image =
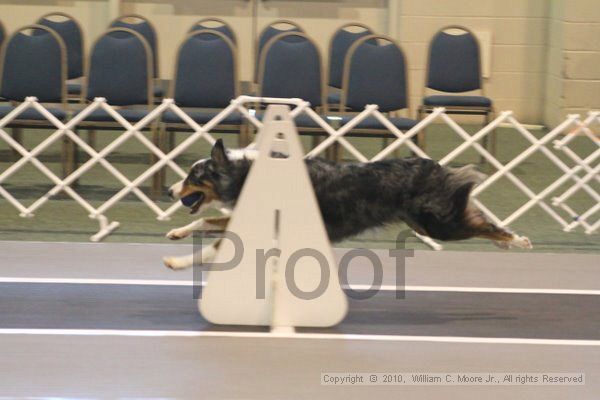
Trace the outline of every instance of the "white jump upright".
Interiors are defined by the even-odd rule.
[[[338,280],[337,266],[305,164],[299,137],[287,105],[270,105],[255,145],[259,155],[252,166],[227,229],[239,236],[243,245],[241,261],[233,268],[209,271],[199,304],[202,315],[212,323],[225,324],[270,326],[274,332],[301,327],[327,327],[339,323],[347,314],[347,300]],[[215,265],[233,260],[236,250],[232,241],[224,238],[215,259]]]

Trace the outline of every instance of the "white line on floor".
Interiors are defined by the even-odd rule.
[[[100,279],[78,278],[61,278],[15,277],[0,277],[0,283],[38,283],[61,284],[78,284],[101,285],[129,285],[152,286],[192,286],[194,282],[190,280],[156,280],[120,279]]]
[[[26,246],[30,244],[52,245],[57,244],[64,244],[69,245],[80,246],[94,246],[98,247],[103,246],[113,246],[117,247],[121,245],[126,246],[171,246],[169,247],[178,246],[183,246],[180,248],[185,248],[185,246],[193,247],[193,242],[183,243],[175,243],[145,242],[114,242],[110,243],[102,242],[86,242],[64,241],[45,241],[41,240],[35,241],[2,240],[0,241],[0,245],[5,243],[10,244],[17,244]]]
[[[480,344],[536,345],[577,346],[600,346],[600,340],[543,339],[517,338],[467,337],[441,336],[421,336],[387,335],[338,334],[316,333],[279,333],[259,332],[195,331],[122,330],[84,329],[0,329],[0,335],[39,335],[62,336],[110,336],[190,338],[197,337],[230,338],[284,339],[319,340],[350,340],[373,341],[410,342],[428,342],[451,343]]]
[[[519,294],[555,294],[578,295],[600,295],[600,290],[559,289],[537,288],[505,288],[485,287],[435,286],[412,286],[408,285],[404,287],[406,291],[425,291],[432,292],[436,291],[443,292],[461,292],[466,293],[470,292],[477,293],[496,293]],[[365,290],[357,287],[361,286],[369,286],[367,285],[351,285],[354,290]],[[384,290],[396,290],[395,289],[381,289]]]
[[[600,295],[600,290],[570,289],[528,288],[513,288],[479,287],[443,286],[416,286],[410,285],[398,287],[394,285],[383,285],[377,290],[386,291],[394,291],[398,290],[413,291],[438,292],[481,293],[533,294],[554,294],[577,295]],[[114,285],[166,286],[193,286],[194,282],[189,280],[149,280],[127,279],[97,279],[75,278],[49,278],[27,277],[0,277],[0,283],[27,283],[66,284]],[[343,285],[343,289],[351,289],[357,291],[363,291],[373,288],[369,285],[357,284],[350,284],[348,285]],[[204,285],[204,281],[200,284]]]

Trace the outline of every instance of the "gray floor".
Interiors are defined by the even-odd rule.
[[[587,317],[596,315],[600,309],[600,296],[427,292],[415,292],[407,291],[404,299],[397,299],[394,292],[381,292],[367,300],[350,300],[349,313],[343,322],[334,328],[322,329],[300,329],[301,332],[315,332],[372,335],[404,335],[563,339],[600,340],[600,319]],[[105,329],[182,331],[215,330],[219,331],[242,330],[264,330],[256,327],[212,326],[199,315],[193,296],[192,287],[162,286],[45,284],[28,284],[0,283],[0,328],[47,329]]]
[[[348,317],[337,327],[323,330],[305,329],[298,331],[323,334],[322,339],[227,336],[232,332],[265,332],[264,328],[210,326],[198,313],[191,286],[181,284],[192,279],[191,271],[175,272],[163,268],[161,256],[186,253],[190,246],[170,245],[99,244],[0,242],[0,397],[127,398],[252,398],[362,399],[368,396],[420,398],[501,399],[596,399],[600,389],[600,345],[600,295],[591,295],[464,292],[472,288],[508,288],[600,290],[600,256],[570,254],[419,252],[409,259],[403,275],[406,285],[438,287],[431,290],[407,291],[404,299],[396,299],[393,291],[381,292],[368,300],[351,300]],[[320,373],[329,372],[585,372],[585,386],[506,386],[498,387],[419,386],[321,387]],[[528,343],[506,344],[504,338],[586,340],[589,344],[581,347],[571,342],[548,345]],[[366,284],[371,281],[371,268],[358,262],[349,268],[349,283]],[[396,284],[396,267],[385,251],[377,251],[384,265],[384,284]],[[145,337],[142,333],[179,332],[210,332],[212,336],[186,337],[172,335]],[[125,283],[64,283],[64,279],[128,279]],[[161,285],[135,284],[136,280],[159,280]],[[58,283],[39,283],[40,278],[58,279]],[[462,287],[465,291],[449,291],[439,287]],[[392,335],[400,335],[404,340],[381,340]],[[465,338],[465,343],[453,343],[452,338]],[[362,340],[368,335],[381,335],[372,340]],[[75,330],[88,330],[86,335],[74,334]],[[442,342],[431,342],[429,337],[440,337]],[[339,334],[359,335],[343,339]],[[335,249],[339,258],[346,250]],[[481,338],[491,343],[474,343]]]
[[[597,399],[599,391],[600,350],[583,347],[461,344],[449,343],[410,343],[343,341],[311,341],[277,339],[178,338],[174,339],[126,337],[8,336],[2,339],[2,390],[5,397],[28,396],[53,396],[85,398],[118,398],[253,399],[461,399],[470,400],[493,399],[578,399]],[[385,372],[482,372],[585,371],[586,386],[474,387],[446,386],[442,387],[406,386],[332,387],[320,385],[320,373],[325,372]]]

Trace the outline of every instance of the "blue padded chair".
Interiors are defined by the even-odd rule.
[[[141,109],[118,109],[119,113],[128,121],[133,122],[141,120],[147,113],[153,102],[152,81],[152,67],[153,63],[151,50],[147,42],[138,32],[125,28],[112,28],[99,37],[92,47],[89,61],[87,85],[84,92],[84,97],[88,102],[97,97],[104,97],[111,106],[145,106]],[[81,125],[93,125],[98,128],[107,127],[114,127],[116,123],[112,117],[102,109],[98,109],[85,118]]]
[[[49,112],[62,121],[67,117],[66,104],[66,84],[67,70],[66,51],[64,43],[60,36],[48,27],[37,25],[28,25],[18,30],[10,36],[2,49],[0,64],[1,73],[0,78],[0,97],[15,103],[22,102],[29,96],[36,96],[41,103],[51,103],[59,106],[48,107]],[[12,124],[19,125],[49,125],[50,123],[45,117],[35,110],[30,108],[20,115]],[[14,109],[14,105],[0,106],[0,118],[5,116]],[[33,34],[37,31],[44,34]],[[31,31],[31,35],[25,33]]]
[[[103,97],[112,106],[119,106],[117,112],[126,120],[131,123],[137,122],[146,116],[153,104],[154,96],[152,83],[153,79],[153,56],[150,46],[142,35],[137,32],[127,28],[111,28],[101,35],[92,46],[87,75],[87,85],[84,90],[84,100],[91,101],[97,97]],[[78,126],[88,129],[97,129],[122,130],[121,125],[109,114],[100,108],[88,115]],[[158,129],[158,120],[143,128],[152,130],[153,143],[159,146],[160,140]],[[151,194],[156,197],[160,192],[160,174],[155,174]],[[150,158],[151,165],[155,162],[156,157],[152,154]]]
[[[0,22],[0,49],[1,49],[4,42],[5,36],[6,34],[5,29],[1,21]],[[2,99],[0,96],[0,100]]]
[[[408,110],[408,87],[406,59],[402,50],[396,42],[389,37],[381,35],[368,35],[356,41],[348,51],[344,65],[341,105],[345,110],[357,112],[362,111],[367,105],[374,104],[378,105],[379,111],[395,114],[387,117],[393,125],[404,132],[416,125],[417,121],[394,115],[403,110]],[[393,134],[374,117],[369,117],[357,125],[349,134],[354,135],[372,135],[390,138]],[[343,114],[340,122],[343,126],[356,115]]]
[[[155,29],[151,22],[146,18],[140,15],[134,14],[120,16],[110,23],[109,28],[118,27],[130,29],[140,34],[147,42],[151,50],[153,66],[153,78],[157,79],[159,75],[158,40]],[[158,99],[162,98],[164,93],[163,87],[158,82],[153,85],[154,97]]]
[[[188,34],[180,46],[178,52],[175,67],[174,78],[171,85],[169,95],[194,121],[201,125],[209,121],[239,95],[237,52],[235,45],[229,37],[219,31],[208,29],[194,31]],[[165,111],[162,120],[167,131],[183,131],[192,129],[173,111]],[[221,131],[239,133],[243,126],[243,117],[237,112],[225,118],[217,128]],[[173,147],[173,138],[171,134],[170,147]]]
[[[81,26],[74,18],[67,14],[60,12],[54,12],[43,16],[38,19],[37,24],[49,27],[61,36],[65,44],[67,53],[68,73],[68,80],[82,78],[84,69],[83,64],[83,38]],[[73,82],[67,82],[67,90],[68,94],[79,97],[81,93],[81,84]]]
[[[91,101],[97,97],[105,97],[108,103],[115,106],[145,105],[148,109],[153,103],[153,93],[151,89],[151,84],[153,72],[153,60],[151,48],[142,35],[128,28],[112,28],[99,37],[92,47],[88,69],[88,80],[85,95],[86,100]],[[145,110],[138,114],[127,114],[135,117],[134,120],[140,120],[145,114]],[[105,121],[101,117],[98,121]]]
[[[476,37],[470,30],[461,26],[447,26],[438,31],[434,36],[429,47],[426,79],[425,92],[430,89],[439,93],[423,97],[423,103],[419,108],[418,115],[419,119],[425,114],[432,112],[435,107],[445,107],[448,114],[483,115],[487,125],[494,115],[492,100],[484,96],[482,84],[480,53],[479,45]],[[459,94],[480,90],[481,95],[461,95]],[[424,143],[424,136],[420,139]]]
[[[321,57],[316,45],[305,33],[294,31],[280,34],[274,37],[264,46],[259,65],[259,95],[263,97],[294,98],[300,98],[309,102],[313,108],[321,108],[326,109],[323,93],[324,88]],[[304,133],[311,133],[314,129],[322,134],[322,128],[315,122],[304,114],[300,114],[295,120],[296,125]]]
[[[206,30],[208,29],[217,31],[223,34],[230,39],[234,46],[237,46],[237,38],[234,31],[229,24],[225,21],[219,18],[210,17],[202,19],[193,24],[187,33],[190,33],[201,30]],[[206,37],[206,40],[214,39],[218,38],[214,35],[210,35]]]
[[[4,26],[0,20],[0,48],[1,48],[5,38],[6,34]]]
[[[10,101],[12,105],[0,106],[0,119],[3,118],[28,96],[34,96],[42,103],[52,103],[45,107],[56,119],[63,120],[67,119],[66,88],[67,68],[66,49],[63,41],[59,35],[48,27],[37,25],[30,25],[19,29],[10,36],[2,48],[0,59],[0,97]],[[29,108],[6,126],[13,127],[13,137],[17,142],[21,142],[21,127],[47,127],[54,130],[55,126],[34,108]],[[73,151],[65,139],[63,146],[62,166],[64,174],[68,174],[71,170]]]
[[[329,48],[329,86],[335,89],[341,89],[342,85],[344,63],[346,54],[353,43],[357,40],[368,35],[373,34],[372,30],[366,25],[358,23],[350,23],[342,26],[335,32],[330,41]],[[339,108],[342,93],[338,90],[332,90],[328,95],[327,101],[330,106],[334,105]],[[360,29],[357,32],[356,28]],[[348,29],[353,29],[352,31]]]
[[[304,29],[292,21],[280,19],[272,22],[260,32],[256,46],[255,59],[255,82],[258,82],[259,74],[259,65],[261,58],[262,51],[266,44],[273,38],[281,33],[296,32],[305,33]],[[284,40],[289,41],[302,41],[302,37],[292,36],[286,36]],[[277,26],[283,26],[287,26],[287,29],[281,29]]]

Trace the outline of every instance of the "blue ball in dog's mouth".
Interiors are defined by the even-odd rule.
[[[182,204],[187,207],[192,207],[203,199],[204,195],[202,192],[196,192],[182,198],[181,199]]]

